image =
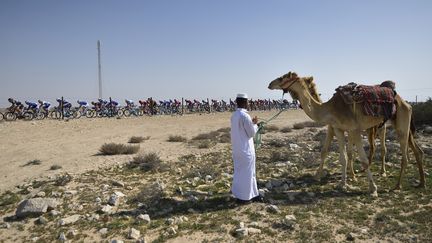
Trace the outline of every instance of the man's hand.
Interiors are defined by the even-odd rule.
[[[252,120],[253,123],[256,124],[258,123],[258,119],[256,115]]]

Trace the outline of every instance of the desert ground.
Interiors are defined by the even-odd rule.
[[[0,242],[47,242],[60,241],[83,242],[109,242],[113,240],[131,242],[230,242],[234,241],[271,242],[342,242],[346,241],[417,242],[432,242],[432,201],[430,168],[426,166],[427,189],[415,188],[418,181],[418,172],[414,161],[410,162],[404,177],[402,191],[392,191],[399,174],[399,146],[390,128],[388,136],[387,177],[379,176],[379,146],[372,169],[379,191],[379,198],[370,198],[365,174],[360,172],[360,164],[356,162],[357,179],[348,182],[354,187],[342,190],[337,187],[341,168],[337,160],[338,154],[334,143],[328,158],[324,177],[320,180],[313,178],[319,163],[321,141],[325,135],[325,127],[312,123],[302,110],[290,110],[283,113],[269,124],[263,138],[263,146],[257,150],[257,175],[260,192],[264,194],[265,202],[238,205],[229,194],[232,170],[230,145],[227,141],[230,113],[109,119],[83,119],[64,121],[49,120],[35,121],[0,122]],[[17,206],[24,200],[35,198],[52,199],[56,202],[41,212],[21,217],[16,216]],[[106,142],[140,147],[137,153],[122,155],[102,155],[100,149]],[[416,138],[425,152],[424,160],[427,165],[431,163],[431,135],[420,130]],[[270,118],[276,111],[249,113],[262,119]],[[127,143],[132,136],[146,137],[138,144]],[[180,141],[169,140],[174,136],[184,138]]]

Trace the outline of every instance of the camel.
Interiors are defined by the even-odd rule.
[[[382,127],[378,126],[371,128],[367,129],[368,141],[370,146],[369,157],[369,167],[372,163],[373,157],[375,152],[376,146],[374,141],[377,136],[380,138],[381,150],[381,169],[380,174],[384,177],[386,176],[385,163],[385,159],[387,150],[385,144],[386,124],[382,124]],[[325,160],[328,154],[328,150],[332,140],[335,135],[334,128],[330,125],[327,126],[327,131],[323,146],[321,150],[321,160],[319,168],[315,176],[318,181],[322,177]],[[347,169],[351,178],[356,181],[353,165],[353,151],[352,147],[353,143],[348,135],[347,153],[348,159]],[[312,97],[316,99],[317,102],[323,103],[320,96],[316,89],[315,83],[313,83],[313,77],[305,77],[305,82],[310,93]]]
[[[272,90],[279,89],[290,93],[293,98],[299,100],[305,112],[312,120],[332,126],[338,141],[340,155],[339,160],[342,165],[342,178],[341,185],[343,189],[347,187],[346,177],[347,163],[344,131],[348,131],[351,140],[357,148],[360,160],[367,174],[371,196],[378,197],[377,188],[370,170],[367,157],[362,144],[361,135],[361,131],[378,126],[383,123],[384,117],[367,116],[359,108],[354,105],[346,104],[340,94],[336,93],[329,101],[322,103],[316,100],[311,94],[306,83],[305,78],[298,76],[295,72],[290,72],[270,82],[268,88]],[[420,182],[418,186],[424,188],[425,186],[425,179],[423,165],[423,152],[415,141],[411,129],[411,118],[412,110],[411,106],[396,94],[395,101],[397,108],[395,118],[391,120],[394,127],[398,135],[402,156],[400,174],[395,189],[401,189],[401,180],[407,165],[408,144],[414,152],[420,176]],[[310,78],[310,82],[313,82],[313,78]]]

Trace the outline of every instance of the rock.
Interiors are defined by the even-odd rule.
[[[257,234],[261,234],[261,230],[256,228],[247,228],[247,230],[248,234],[252,234],[250,235]]]
[[[167,233],[170,235],[174,235],[177,234],[176,229],[174,227],[170,227],[167,229]]]
[[[296,223],[296,217],[293,215],[286,215],[285,218],[284,217],[282,224],[291,229],[294,228],[294,227]]]
[[[113,186],[120,187],[124,187],[125,185],[122,181],[114,180],[111,182]]]
[[[271,180],[271,185],[274,187],[278,187],[282,186],[283,182],[282,180]]]
[[[259,227],[259,223],[257,222],[253,222],[248,225],[251,227]]]
[[[239,228],[245,228],[245,226],[244,222],[240,222],[239,224]]]
[[[11,228],[11,225],[8,223],[3,223],[5,224],[1,224],[0,227],[1,228],[7,229]]]
[[[288,184],[284,183],[281,188],[284,192],[285,191],[289,190],[289,188],[290,188]]]
[[[39,224],[44,225],[48,223],[48,221],[45,217],[41,216],[37,219],[36,223],[37,222]]]
[[[115,191],[114,194],[115,195],[116,195],[121,198],[121,197],[125,197],[126,195],[119,191]]]
[[[98,231],[101,235],[106,235],[108,232],[108,228],[103,228]]]
[[[67,240],[66,235],[62,232],[61,234],[60,232],[59,239],[59,240],[63,242]]]
[[[296,144],[290,143],[289,145],[290,149],[296,149],[300,148],[300,146]]]
[[[30,240],[32,240],[32,242],[37,242],[39,239],[39,237],[34,237]]]
[[[19,204],[15,214],[17,217],[38,216],[42,215],[42,214],[47,212],[48,209],[53,209],[58,206],[59,202],[58,203],[56,199],[50,198],[31,198],[33,199],[28,199],[23,201]]]
[[[140,235],[140,231],[137,230],[133,228],[132,227],[129,231],[128,235],[128,239],[135,239],[135,240],[139,239]]]
[[[166,220],[166,224],[170,225],[174,225],[175,220],[173,218],[169,218]]]
[[[309,192],[307,193],[309,197],[315,197],[315,193],[311,192]]]
[[[81,217],[82,216],[77,214],[75,215],[70,216],[66,218],[64,218],[59,220],[59,225],[62,226],[72,224],[78,221]]]
[[[150,216],[147,214],[141,214],[137,216],[137,220],[138,219],[146,223],[147,224],[149,224],[151,221]]]
[[[101,187],[103,191],[107,191],[110,187],[109,185],[105,184],[104,183]]]
[[[248,236],[248,232],[249,233],[247,228],[239,228],[235,230],[235,236],[238,237],[243,237]]]
[[[54,217],[61,214],[60,212],[56,210],[53,210],[49,212],[50,215]]]
[[[275,205],[268,205],[266,208],[267,211],[271,213],[278,214],[280,213],[280,209]]]
[[[96,203],[99,204],[103,201],[102,200],[100,197],[97,197],[95,200]]]
[[[72,229],[70,229],[66,234],[67,237],[71,237],[72,238],[78,235],[78,230]]]
[[[207,182],[208,182],[212,180],[212,176],[210,175],[206,175],[205,180]]]
[[[269,190],[272,190],[273,186],[271,182],[272,181],[268,181],[265,185],[265,188]]]
[[[112,212],[112,206],[108,205],[103,206],[100,210],[101,212],[106,213],[108,214]]]
[[[133,190],[133,187],[131,186],[127,186],[126,189],[130,191],[131,190]]]
[[[110,241],[112,242],[110,243],[123,243],[125,242],[121,240],[117,240],[115,239]]]
[[[43,191],[41,191],[37,193],[36,196],[41,198],[45,197],[46,193]]]
[[[111,195],[108,201],[108,204],[112,206],[118,206],[120,203],[120,197],[115,194],[114,194],[112,195]]]
[[[98,221],[100,217],[99,214],[93,214],[87,218],[89,221]]]
[[[354,233],[348,233],[347,236],[346,235],[348,241],[354,241],[357,237],[358,239],[358,235]]]
[[[426,126],[423,131],[424,133],[428,134],[432,134],[432,126]]]
[[[67,190],[69,191],[65,191],[64,194],[66,195],[73,196],[77,194],[79,192],[76,190]]]

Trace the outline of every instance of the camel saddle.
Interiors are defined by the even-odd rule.
[[[364,114],[368,116],[380,117],[380,116],[384,117],[384,122],[391,118],[395,115],[396,110],[395,99],[396,94],[395,87],[395,83],[392,81],[385,81],[379,85],[370,86],[364,85],[358,85],[355,83],[350,83],[343,86],[339,86],[336,90],[337,93],[340,94],[346,104],[359,104],[362,108]]]

